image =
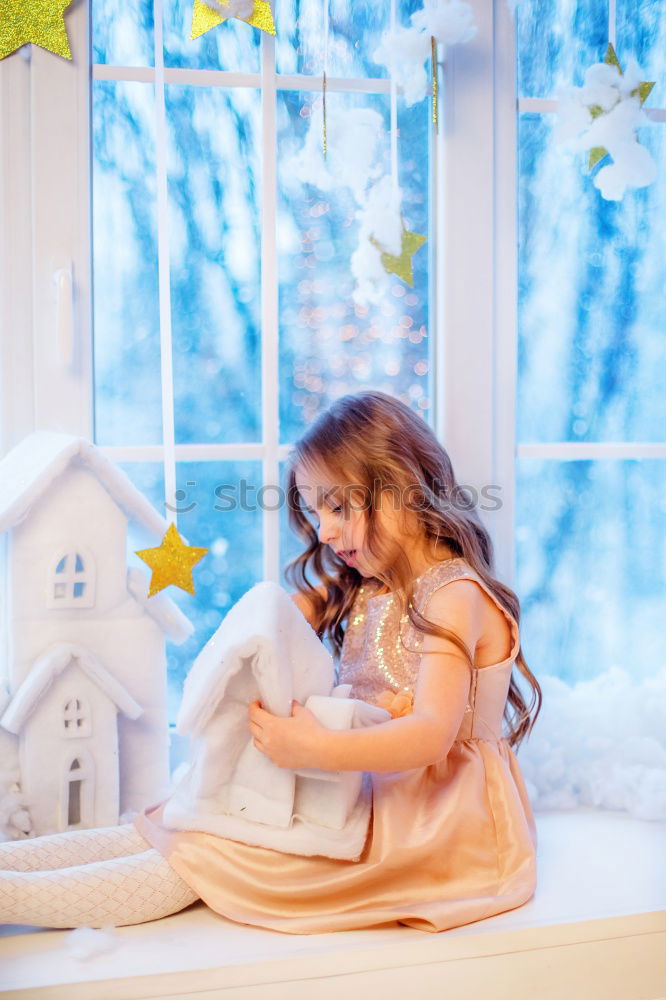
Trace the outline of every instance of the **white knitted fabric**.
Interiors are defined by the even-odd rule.
[[[41,837],[30,840],[0,844],[0,923],[62,928],[120,926],[150,921],[179,911],[199,898],[154,848],[143,849],[147,843],[130,824],[124,826],[71,832]],[[39,870],[34,865],[45,862],[53,867]],[[73,864],[75,858],[86,863]]]
[[[0,843],[0,870],[26,871],[50,870],[144,852],[151,846],[131,822],[123,825],[71,831],[22,840]]]

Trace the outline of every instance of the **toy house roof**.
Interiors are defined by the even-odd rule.
[[[31,508],[54,482],[74,462],[89,469],[127,516],[161,538],[168,527],[167,520],[157,512],[124,472],[112,462],[92,443],[86,439],[55,431],[36,430],[7,453],[0,463],[0,533],[7,531],[26,517]]]
[[[143,709],[132,697],[122,684],[109,673],[91,651],[78,644],[58,642],[51,647],[36,661],[32,670],[19,687],[2,716],[0,723],[7,731],[18,734],[27,719],[37,704],[44,696],[55,679],[59,675],[68,667],[73,658],[81,669],[116,705],[120,711],[131,719],[136,719],[143,713]]]
[[[0,533],[7,531],[25,519],[36,502],[71,465],[78,464],[93,473],[112,499],[129,518],[161,539],[168,527],[166,519],[159,514],[123,471],[107,458],[94,444],[83,438],[56,431],[38,430],[29,435],[9,452],[0,462]],[[156,595],[148,599],[148,585],[145,575],[137,569],[129,569],[127,579],[128,589],[145,610],[176,643],[181,643],[193,633],[193,625],[172,600],[164,595]]]
[[[149,582],[148,577],[137,568],[129,568],[127,575],[127,585],[130,592],[137,601],[171,639],[177,644],[184,642],[194,632],[194,627],[190,620],[184,615],[174,602],[160,592],[148,598]]]

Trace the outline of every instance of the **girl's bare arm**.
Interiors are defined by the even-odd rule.
[[[261,741],[264,752],[280,767],[317,767],[327,771],[370,771],[385,772],[404,771],[434,763],[446,757],[460,728],[468,698],[471,679],[469,664],[458,648],[448,640],[424,634],[418,677],[414,697],[414,710],[410,715],[366,728],[336,732],[324,728],[302,707],[291,718],[281,719],[259,709],[251,709],[251,716],[262,726]],[[482,610],[481,596],[475,584],[466,580],[457,580],[434,592],[424,612],[428,618],[455,631],[473,654],[481,632]]]
[[[341,731],[327,731],[318,734],[317,744],[313,749],[313,766],[328,770],[361,770],[379,772],[395,772],[428,765],[446,757],[460,728],[469,694],[471,679],[470,668],[463,654],[451,641],[424,634],[418,676],[414,696],[414,709],[410,715],[370,727]],[[424,611],[429,619],[452,630],[461,637],[473,655],[481,633],[482,601],[478,588],[470,581],[454,581],[433,593]]]

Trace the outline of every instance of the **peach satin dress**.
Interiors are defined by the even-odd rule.
[[[456,739],[446,759],[424,767],[396,773],[372,773],[373,808],[365,846],[358,861],[292,855],[199,832],[169,830],[160,823],[162,804],[146,809],[133,821],[140,832],[212,909],[234,921],[290,933],[302,934],[403,924],[434,933],[518,907],[532,897],[536,884],[536,826],[518,761],[502,731],[502,719],[512,668],[519,646],[519,627],[465,560],[457,558],[433,565],[415,583],[415,604],[422,610],[433,591],[457,578],[472,578],[488,593],[510,622],[513,641],[510,655],[502,662],[474,669],[469,701]],[[385,689],[414,691],[422,637],[405,617],[401,622],[393,594],[374,593],[382,588],[373,579],[360,589],[349,617],[340,660],[339,683],[352,683],[351,695],[373,703]]]

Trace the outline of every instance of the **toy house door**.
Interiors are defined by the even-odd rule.
[[[89,753],[79,748],[75,755],[65,758],[65,768],[61,783],[60,820],[59,827],[63,830],[94,827],[94,769]]]

